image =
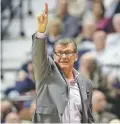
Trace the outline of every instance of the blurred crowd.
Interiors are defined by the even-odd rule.
[[[83,75],[91,80],[93,84],[93,88],[92,107],[95,123],[109,123],[111,124],[116,123],[120,123],[120,63],[120,54],[119,50],[120,46],[120,0],[61,0],[56,0],[56,7],[50,12],[49,17],[47,29],[47,49],[48,53],[52,58],[53,52],[53,47],[56,41],[62,37],[69,37],[73,39],[76,43],[78,47],[78,59],[75,64],[75,68]],[[33,68],[31,60],[28,60],[20,66],[16,79],[15,86],[10,88],[6,89],[4,93],[6,97],[1,100],[1,123],[31,123],[32,114],[36,108],[35,103],[35,85]],[[34,96],[31,99],[25,100],[25,98],[22,100],[17,100],[17,97],[21,96],[26,96],[26,99],[30,96]]]

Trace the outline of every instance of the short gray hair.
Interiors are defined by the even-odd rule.
[[[66,45],[72,43],[74,47],[74,52],[77,52],[78,51],[77,46],[75,42],[72,38],[62,38],[56,42],[54,46],[53,50],[55,53],[55,49],[56,45],[61,44]]]

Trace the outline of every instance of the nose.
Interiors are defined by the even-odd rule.
[[[66,59],[66,54],[65,53],[61,56],[64,58],[65,57]]]

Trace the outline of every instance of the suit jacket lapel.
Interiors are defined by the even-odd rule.
[[[79,74],[78,78],[77,79],[78,81],[77,82],[79,89],[81,98],[82,108],[82,123],[86,123],[88,118],[87,113],[87,97],[86,88],[84,84],[83,85],[84,82],[83,77]]]
[[[80,90],[80,93],[83,100],[86,100],[87,99],[86,88],[84,83],[85,81],[82,75],[81,74],[77,72],[78,71],[74,69],[75,75],[79,75],[77,77],[77,83]]]
[[[78,76],[78,81],[77,81],[79,88],[81,92],[81,96],[83,100],[87,100],[86,88],[85,87],[83,83],[84,83],[82,79],[81,80],[80,76]]]

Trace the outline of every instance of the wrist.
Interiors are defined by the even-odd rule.
[[[46,37],[47,33],[46,32],[42,33],[40,32],[36,32],[36,38],[39,38],[44,39]]]

